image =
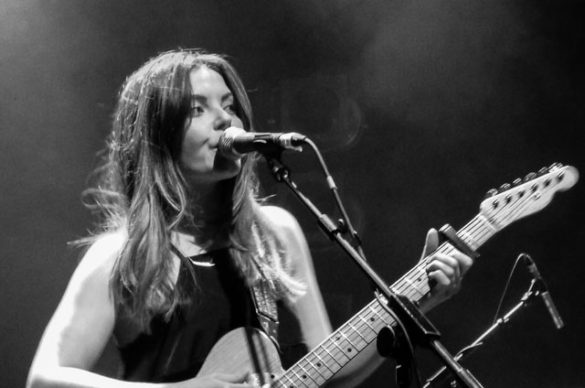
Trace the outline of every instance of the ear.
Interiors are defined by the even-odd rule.
[[[427,232],[427,233],[424,247],[421,258],[422,259],[427,256],[431,254],[438,248],[439,244],[439,235],[436,229],[432,228]]]

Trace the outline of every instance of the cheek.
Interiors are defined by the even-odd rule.
[[[203,152],[205,140],[198,132],[192,128],[188,128],[185,133],[183,138],[180,144],[180,159],[181,163],[185,165],[189,165],[193,163]]]

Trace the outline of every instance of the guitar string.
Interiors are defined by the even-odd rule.
[[[535,181],[532,186],[518,193],[519,199],[508,206],[505,204],[495,211],[491,219],[496,221],[501,224],[504,222],[510,223],[519,218],[518,214],[524,211],[537,194],[539,196],[538,185]],[[488,219],[480,213],[467,225],[471,228],[469,233],[465,232],[467,226],[461,229],[462,230],[456,234],[470,245],[477,245],[481,245],[497,232],[497,228],[490,224]],[[401,284],[400,291],[402,292],[406,289],[409,296],[414,296],[405,284]],[[453,250],[449,243],[446,248],[440,246],[439,251]],[[470,235],[475,233],[478,235],[477,239],[478,243],[476,244]],[[504,218],[500,216],[502,212],[505,212]],[[409,280],[406,276],[411,274],[407,273],[404,280]],[[526,191],[532,191],[530,194],[526,195]],[[417,289],[416,292],[420,294],[421,291]],[[416,280],[420,280],[418,276]],[[488,230],[487,226],[491,227]],[[480,231],[476,232],[478,228]]]
[[[348,357],[342,349],[339,349],[339,352],[348,359],[348,361],[352,358]],[[374,310],[375,313],[379,316],[381,320],[383,320],[382,316],[375,310],[375,306],[372,306]],[[334,335],[336,336],[332,336],[338,341],[342,338],[338,335]],[[347,329],[345,326],[347,325],[343,325],[338,331],[342,332],[340,331]],[[442,247],[444,251],[445,250],[447,250],[450,248],[446,245]],[[339,347],[339,345],[335,342],[333,342],[335,347],[336,346]],[[331,357],[335,359],[335,355],[331,354],[329,355],[333,356]],[[301,360],[303,359],[299,360],[299,367],[300,365],[300,361],[303,361]],[[362,315],[358,313],[357,316]],[[290,369],[294,368],[295,365]],[[372,302],[375,303],[376,301]],[[370,306],[365,306],[368,307]],[[374,331],[376,330],[371,330]],[[349,326],[348,324],[347,326]],[[328,353],[330,353],[329,351]],[[340,366],[339,364],[338,366]],[[351,323],[351,320],[350,321]],[[336,332],[337,334],[337,331]],[[373,342],[373,339],[372,340]],[[371,341],[370,342],[371,344]]]
[[[490,219],[495,220],[500,222],[512,220],[516,220],[519,213],[525,209],[529,202],[537,194],[535,189],[531,194],[521,198],[509,206],[504,205],[493,214],[489,219],[480,213],[458,232],[459,237],[471,246],[480,246],[498,231],[490,222]],[[410,270],[396,283],[399,290],[408,290],[408,283],[411,283],[410,287],[415,293],[422,294],[423,292],[416,287],[409,278],[413,275],[414,271],[421,271],[421,264],[426,264],[430,261],[429,257],[425,257],[421,261],[415,268]],[[356,328],[351,325],[351,321],[358,318],[365,322],[362,316],[364,312],[371,309],[378,315],[381,321],[386,323],[383,318],[376,310],[376,299],[367,305],[346,324],[341,326],[334,334],[338,332],[344,335],[343,332],[350,328],[350,337],[352,332],[357,332]],[[315,349],[323,349],[328,353],[330,357],[337,365],[336,369],[341,369],[341,364],[338,363],[335,357],[327,348],[328,342],[333,342],[336,346],[340,346],[334,341],[329,341],[327,339]],[[442,253],[449,253],[453,251],[454,247],[447,243],[443,243],[438,250]],[[289,369],[296,375],[293,369],[298,364],[301,369],[303,369],[300,364],[304,359],[307,363],[311,363],[307,356],[305,356]],[[359,352],[360,345],[353,345],[350,340],[346,341],[357,350],[356,356]],[[330,372],[334,372],[330,368],[331,365],[324,360],[322,361]],[[342,350],[340,350],[341,354],[349,360],[352,359]],[[375,328],[368,324],[367,325],[371,332],[376,332]],[[336,338],[337,341],[342,338],[338,335],[333,335],[329,338]],[[373,339],[368,342],[364,340],[365,346],[373,341]],[[321,372],[313,364],[313,368],[319,373]],[[477,234],[476,241],[470,236]],[[507,215],[501,216],[502,211],[506,211]],[[532,185],[538,186],[536,182]],[[418,274],[416,278],[421,277]]]
[[[468,243],[471,246],[475,245],[480,246],[490,237],[497,232],[497,229],[487,222],[485,217],[480,213],[469,223],[458,232],[458,236]],[[408,297],[414,298],[417,294],[426,293],[428,288],[427,283],[422,283],[421,279],[425,277],[420,274],[421,265],[418,265],[410,271],[405,274],[402,279],[398,281],[399,285],[393,289],[398,292]],[[511,218],[516,219],[517,215],[532,198],[532,196],[524,196],[524,192],[518,200],[509,206],[504,205],[499,208],[490,218],[497,221],[498,216],[500,218],[499,223]],[[450,244],[445,243],[437,250],[442,253],[450,253],[454,249]],[[425,285],[422,291],[409,279],[415,276],[414,280]],[[420,264],[425,265],[429,262],[428,257],[421,260]],[[470,237],[477,233],[477,243]],[[502,218],[500,213],[504,211],[508,214]],[[486,228],[487,224],[491,226],[491,229]],[[407,283],[411,283],[411,287],[409,288]],[[534,189],[533,194],[537,191]],[[469,232],[465,231],[469,228]]]
[[[338,332],[340,332],[347,328],[347,323],[334,332],[334,334],[327,339],[320,345],[316,347],[314,352],[317,353],[320,349],[324,349],[326,353],[328,353],[333,361],[338,365],[333,369],[336,369],[333,374],[337,373],[346,363],[358,354],[364,348],[376,338],[378,330],[370,326],[370,332],[372,336],[368,343],[364,345],[362,349],[356,349],[357,351],[352,354],[352,357],[348,356],[342,349],[334,352],[347,358],[347,362],[340,364],[337,359],[336,354],[332,354],[331,349],[328,349],[328,345],[339,346],[337,343],[342,337],[340,337]],[[378,320],[373,319],[373,322],[381,322],[379,329],[385,325],[391,323],[385,321],[383,317],[376,308],[381,309],[381,307],[370,304],[362,308],[362,311],[354,316],[350,321],[356,318],[356,316],[360,316],[369,311],[371,313],[365,315],[374,315],[378,316]],[[291,370],[301,364],[307,356],[305,356],[289,369]],[[295,375],[299,375],[293,371]],[[333,342],[331,344],[327,342]]]

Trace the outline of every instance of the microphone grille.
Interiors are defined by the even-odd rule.
[[[220,136],[218,142],[218,149],[219,153],[225,157],[232,159],[240,159],[243,155],[236,151],[233,146],[237,135],[242,134],[247,132],[243,129],[232,127],[228,127]]]

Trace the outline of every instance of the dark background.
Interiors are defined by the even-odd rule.
[[[557,161],[585,170],[583,131],[585,122],[583,1],[461,0],[416,1],[380,0],[299,0],[99,1],[0,0],[0,165],[2,169],[0,204],[0,354],[1,387],[22,387],[39,338],[60,297],[80,254],[66,243],[85,235],[93,221],[79,200],[109,127],[116,92],[126,76],[156,53],[179,47],[197,47],[228,54],[242,75],[255,105],[258,131],[303,131],[319,144],[364,241],[370,262],[391,283],[417,262],[427,229],[449,223],[458,229],[474,216],[486,190]],[[540,300],[518,314],[509,325],[464,363],[486,387],[585,387],[585,371],[583,367],[584,327],[583,245],[584,187],[582,182],[568,192],[558,195],[548,208],[505,229],[481,248],[482,256],[467,276],[461,293],[428,314],[443,335],[443,343],[454,353],[486,329],[492,320],[505,280],[517,255],[524,250],[536,259],[567,326],[557,332]],[[284,187],[277,186],[261,164],[268,194],[277,193],[276,203],[285,204],[302,222],[312,247],[317,273],[334,325],[340,325],[372,299],[367,281],[341,252],[330,245]],[[307,151],[287,159],[295,179],[326,212],[335,215],[315,161]],[[523,267],[514,278],[504,309],[514,305],[530,281]],[[387,363],[362,386],[393,386],[392,363]],[[420,350],[418,356],[422,377],[427,377],[439,364],[428,351]],[[99,368],[109,374],[115,369],[115,358],[108,353]]]

